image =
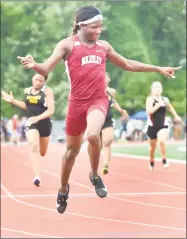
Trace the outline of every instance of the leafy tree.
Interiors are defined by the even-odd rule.
[[[33,70],[24,70],[16,58],[18,55],[23,56],[31,53],[37,62],[42,62],[49,57],[58,41],[66,37],[70,34],[73,23],[74,11],[82,5],[93,5],[101,9],[104,16],[103,32],[101,35],[101,39],[107,40],[114,48],[118,52],[125,57],[147,63],[167,66],[169,65],[173,66],[184,65],[183,69],[176,73],[177,80],[169,80],[157,73],[135,73],[124,71],[107,62],[107,70],[110,74],[112,79],[111,86],[117,88],[117,99],[119,103],[131,113],[145,108],[145,100],[149,92],[150,86],[152,81],[158,80],[162,82],[164,87],[164,94],[169,97],[174,106],[180,114],[184,114],[186,107],[186,70],[185,66],[186,52],[186,42],[185,35],[186,23],[185,19],[186,15],[184,2],[143,2],[139,3],[131,2],[91,2],[87,1],[81,2],[76,1],[54,2],[28,2],[1,2],[1,88],[8,91],[12,90],[16,98],[22,99],[23,95],[23,89],[31,85],[31,79],[34,74]],[[55,97],[56,107],[54,119],[63,119],[65,115],[67,106],[67,98],[69,91],[69,84],[63,63],[61,63],[49,74],[48,85],[53,88]],[[13,113],[26,114],[12,106],[2,102],[1,105],[1,114],[10,117]]]

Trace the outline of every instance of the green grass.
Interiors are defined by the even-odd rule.
[[[126,143],[124,146],[120,144],[121,147],[113,147],[112,150],[113,153],[129,154],[133,155],[148,156],[148,145],[143,145],[145,144],[140,145],[136,145],[132,146],[133,145],[128,146]],[[186,160],[186,151],[181,151],[180,148],[182,148],[186,147],[185,144],[174,144],[170,145],[167,145],[167,158],[177,159],[182,160]],[[157,146],[156,152],[155,153],[155,157],[160,157],[159,147]]]

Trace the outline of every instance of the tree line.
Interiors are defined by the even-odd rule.
[[[15,98],[22,99],[24,88],[31,85],[31,79],[34,74],[33,70],[24,70],[17,59],[17,55],[24,56],[31,53],[37,62],[42,62],[49,57],[58,41],[66,37],[70,34],[73,24],[74,11],[82,5],[93,5],[97,7],[102,11],[104,18],[103,31],[101,35],[101,39],[108,41],[114,48],[118,52],[125,57],[131,59],[140,61],[146,63],[164,66],[184,66],[181,71],[176,72],[176,80],[169,80],[163,76],[157,73],[135,73],[124,71],[107,62],[107,70],[112,78],[111,87],[115,88],[117,92],[117,99],[120,105],[124,108],[131,114],[136,112],[145,108],[146,97],[149,95],[151,82],[158,80],[162,82],[164,89],[164,95],[168,97],[178,112],[182,117],[185,113],[186,107],[186,38],[185,40],[186,18],[185,3],[183,2],[119,2],[114,1],[104,2],[91,2],[87,1],[81,2],[76,1],[54,2],[26,2],[1,2],[1,88],[7,91],[13,91]],[[54,90],[56,109],[53,119],[64,119],[66,111],[67,102],[67,98],[69,91],[69,85],[63,62],[61,63],[49,74],[48,85]],[[9,117],[14,113],[18,113],[24,116],[24,112],[11,105],[1,102],[1,115]],[[115,117],[119,117],[118,112]]]

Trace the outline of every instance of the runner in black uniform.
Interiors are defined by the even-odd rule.
[[[13,104],[20,108],[27,111],[27,119],[25,125],[26,134],[28,142],[31,148],[30,158],[31,158],[34,174],[35,175],[33,183],[37,186],[40,186],[40,160],[42,155],[43,157],[46,153],[49,141],[52,126],[51,121],[49,117],[54,114],[54,98],[52,89],[46,86],[45,83],[46,80],[44,76],[37,74],[32,77],[32,87],[24,89],[24,101],[16,100],[11,92],[8,94],[4,91],[1,92],[2,97],[5,101]]]
[[[159,82],[153,82],[151,89],[151,96],[148,97],[146,101],[146,109],[148,116],[147,126],[148,125],[147,133],[149,140],[150,148],[149,152],[150,156],[150,160],[149,169],[153,171],[154,165],[154,155],[156,147],[157,141],[159,142],[161,155],[164,168],[168,168],[170,166],[169,165],[166,159],[166,148],[165,143],[168,137],[169,132],[168,127],[168,123],[166,120],[166,113],[167,107],[171,113],[175,118],[176,121],[181,121],[181,119],[178,115],[173,107],[170,103],[168,98],[162,96],[162,84]]]
[[[51,132],[51,128],[52,126],[51,121],[49,117],[45,119],[39,121],[30,125],[31,117],[40,115],[41,114],[45,112],[48,108],[46,103],[46,99],[45,92],[47,86],[45,85],[43,85],[39,92],[35,93],[33,93],[33,87],[28,88],[25,93],[25,98],[24,100],[26,105],[27,111],[27,120],[25,126],[25,130],[27,131],[30,129],[37,129],[39,133],[40,137],[46,137],[50,136]]]
[[[108,169],[111,156],[111,145],[113,141],[114,135],[114,124],[112,108],[114,108],[122,114],[123,116],[128,117],[128,115],[126,111],[121,108],[115,99],[115,95],[116,93],[115,89],[109,88],[108,85],[110,81],[110,77],[107,72],[106,77],[106,82],[107,92],[109,99],[109,104],[107,113],[106,118],[104,124],[102,128],[101,135],[101,139],[102,147],[104,155],[104,161],[103,174],[107,174],[108,173]]]

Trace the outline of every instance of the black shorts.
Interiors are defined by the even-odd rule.
[[[160,127],[156,126],[148,126],[147,133],[148,137],[151,139],[157,139],[157,133],[162,129],[166,128],[167,130],[168,126],[158,126]]]
[[[106,119],[103,125],[102,130],[109,127],[114,127],[113,123],[114,125],[114,122],[112,118],[108,118],[110,119]]]
[[[46,119],[48,120],[42,120],[38,122],[35,124],[33,124],[30,126],[25,127],[25,131],[27,131],[31,129],[37,129],[39,132],[40,137],[47,137],[51,135],[52,125],[52,123],[50,119]]]

